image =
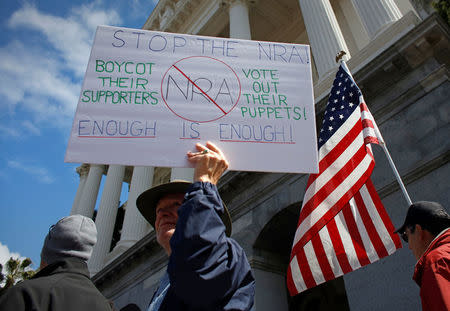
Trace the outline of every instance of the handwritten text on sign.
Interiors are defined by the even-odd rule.
[[[78,162],[143,166],[187,167],[186,152],[193,149],[196,142],[212,141],[220,147],[226,155],[232,170],[317,173],[317,151],[314,108],[309,47],[305,45],[264,42],[166,33],[114,27],[100,26],[97,30],[77,108],[65,160],[69,162]]]

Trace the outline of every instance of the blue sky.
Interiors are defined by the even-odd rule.
[[[34,263],[33,268],[38,268],[42,243],[49,227],[62,217],[69,215],[79,182],[75,168],[80,164],[64,163],[64,156],[71,127],[92,42],[97,25],[112,25],[133,28],[141,28],[158,0],[141,0],[57,1],[30,1],[1,1],[0,6],[0,167],[0,263],[4,263],[11,255],[18,257],[30,257]],[[124,185],[121,198],[122,203],[126,200],[126,188]]]

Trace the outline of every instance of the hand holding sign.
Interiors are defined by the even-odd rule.
[[[228,168],[228,163],[224,155],[220,149],[211,142],[207,142],[205,146],[199,143],[196,144],[196,148],[199,152],[187,152],[188,160],[193,163],[195,168],[194,173],[194,181],[209,182],[213,184],[217,184],[224,171]]]

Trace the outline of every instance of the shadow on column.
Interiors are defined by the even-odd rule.
[[[124,219],[125,212],[124,205],[127,203],[123,203],[118,209],[114,226],[112,239],[109,251],[111,252],[119,241],[120,241],[121,233],[122,228]],[[92,219],[95,221],[97,214],[97,210],[94,210],[94,213]]]

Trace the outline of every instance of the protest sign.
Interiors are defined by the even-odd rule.
[[[195,150],[195,143],[210,141],[221,147],[229,161],[231,170],[310,173],[318,171],[315,118],[311,71],[310,48],[306,45],[266,42],[168,33],[104,26],[99,26],[96,33],[73,124],[65,159],[66,162],[77,162],[142,166],[189,167],[186,152]]]

